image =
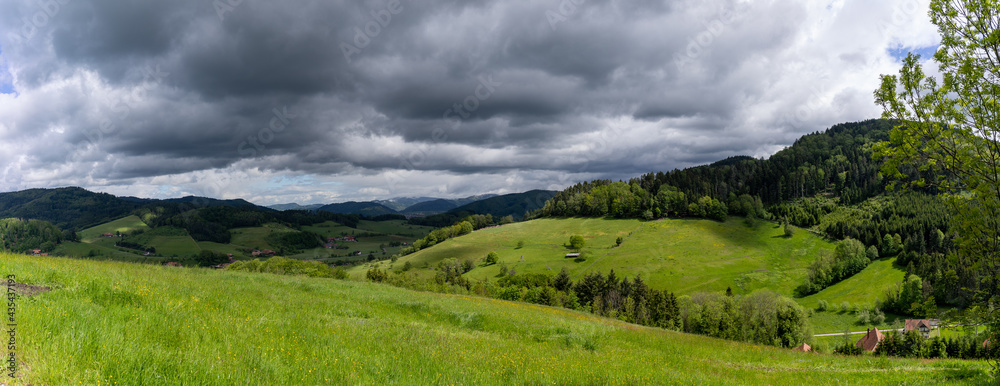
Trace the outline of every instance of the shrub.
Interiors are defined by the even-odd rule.
[[[784,236],[789,238],[793,236],[794,234],[794,230],[790,224],[786,222],[784,225]]]
[[[885,321],[885,315],[882,311],[877,308],[874,308],[874,309],[871,316],[871,323],[877,325],[883,324]]]
[[[262,262],[258,258],[251,261],[237,261],[227,267],[227,270],[251,272],[258,272],[291,275],[304,275],[312,277],[323,277],[341,279],[347,279],[347,272],[341,268],[333,268],[323,263],[315,261],[302,261],[276,256]]]
[[[860,325],[867,325],[871,323],[871,314],[869,310],[865,309],[863,309],[857,313],[857,321],[856,323]]]
[[[383,282],[387,280],[388,276],[386,272],[377,268],[378,267],[374,267],[368,270],[366,275],[367,279],[373,282]]]
[[[820,300],[818,301],[817,310],[820,311],[827,311],[829,307],[829,303],[825,300]]]
[[[866,253],[868,259],[873,261],[879,258],[879,251],[875,245],[872,245],[867,248]]]
[[[500,271],[496,277],[502,277],[507,275],[508,269],[506,263],[500,263]]]
[[[859,347],[858,348],[853,340],[845,340],[845,341],[834,349],[834,352],[844,355],[858,355],[862,354],[863,350]]]
[[[485,257],[484,261],[486,265],[492,265],[497,263],[499,258],[497,253],[495,252],[491,252]]]
[[[523,240],[519,240],[517,243],[515,250],[516,249],[520,249],[524,247],[525,243]]]

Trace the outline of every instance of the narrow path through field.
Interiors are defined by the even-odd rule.
[[[865,334],[869,332],[867,331],[860,331],[856,332],[839,333],[817,334],[812,335],[815,337],[836,336],[846,335],[861,334]],[[903,329],[890,329],[888,330],[879,330],[882,331],[903,331]]]
[[[815,337],[834,336],[844,335],[859,334],[864,334],[868,331],[857,331],[859,332],[838,333],[816,334],[812,335]],[[955,327],[979,326],[984,324],[975,324],[961,325],[955,324],[957,325],[941,325],[935,328],[935,329]],[[889,329],[885,330],[879,330],[882,331],[897,331],[901,332],[905,329]]]
[[[611,251],[610,251],[602,255],[596,259],[589,265],[578,273],[577,277],[573,277],[574,280],[579,280],[582,275],[586,272],[588,272],[591,267],[598,262],[604,257],[612,253]],[[632,231],[623,239],[623,243],[629,239],[635,234],[642,229],[646,222],[641,222],[639,226]]]

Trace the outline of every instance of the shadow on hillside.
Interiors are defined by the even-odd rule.
[[[756,224],[752,227],[745,224],[743,218],[733,217],[729,217],[725,223],[714,221],[709,225],[705,227],[708,231],[725,240],[729,246],[730,245],[754,249],[767,247],[769,244],[766,240],[770,238],[766,236],[760,236],[759,233],[768,233],[772,232],[771,223],[759,219]],[[781,237],[784,237],[783,232],[779,227],[772,231]]]

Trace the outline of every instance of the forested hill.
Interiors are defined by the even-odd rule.
[[[651,173],[632,180],[648,191],[656,193],[661,185],[672,185],[691,197],[709,196],[722,200],[726,200],[731,192],[736,195],[747,194],[759,197],[766,204],[774,204],[799,197],[810,197],[818,193],[827,192],[840,197],[843,204],[856,203],[885,191],[885,183],[879,176],[880,163],[872,158],[871,147],[874,142],[888,140],[888,132],[895,126],[893,122],[879,119],[859,122],[838,124],[823,132],[806,135],[797,140],[793,145],[778,152],[766,160],[759,160],[747,157],[733,157],[711,165],[667,172]]]
[[[54,189],[30,189],[16,192],[0,193],[0,218],[13,218],[36,219],[50,222],[62,229],[81,229],[124,216],[152,201],[148,200],[127,199],[104,193],[94,193],[78,187],[67,187]]]
[[[466,204],[450,210],[444,213],[428,216],[424,218],[414,218],[409,221],[415,224],[442,227],[451,226],[471,215],[487,215],[494,219],[509,217],[509,221],[520,220],[525,214],[538,210],[544,206],[549,199],[556,195],[556,191],[537,190],[491,197]]]
[[[178,212],[194,209],[219,206],[251,208],[270,211],[241,199],[233,200],[221,200],[191,196],[180,198],[163,200],[128,197],[120,197],[105,193],[96,193],[77,187],[66,187],[51,189],[30,189],[16,192],[0,193],[0,218],[15,218],[43,220],[51,223],[64,230],[78,230],[113,220],[130,214],[142,208],[161,207],[169,207]]]
[[[803,136],[791,146],[778,152],[766,160],[742,156],[733,157],[708,165],[679,170],[646,174],[627,182],[629,194],[624,195],[613,192],[594,192],[602,196],[614,197],[615,203],[587,195],[596,188],[612,186],[612,181],[600,180],[574,185],[557,194],[536,216],[589,216],[644,217],[666,215],[670,212],[688,212],[687,205],[705,196],[724,203],[736,197],[746,195],[764,205],[774,205],[790,200],[825,193],[840,197],[840,204],[856,203],[884,192],[886,184],[879,175],[880,163],[871,156],[871,144],[887,139],[893,123],[885,120],[870,120],[861,122],[839,124],[824,132]],[[661,201],[667,198],[662,191],[666,185],[671,192],[683,193],[685,199],[672,208],[665,202],[653,202],[658,194]],[[704,201],[698,209],[711,208],[712,202]]]

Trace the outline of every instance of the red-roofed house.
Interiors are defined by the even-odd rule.
[[[792,349],[794,351],[808,352],[812,351],[810,346],[805,343],[800,344],[802,345],[797,346]]]
[[[885,336],[876,328],[868,330],[868,332],[855,345],[863,350],[863,351],[872,352],[876,349]]]

